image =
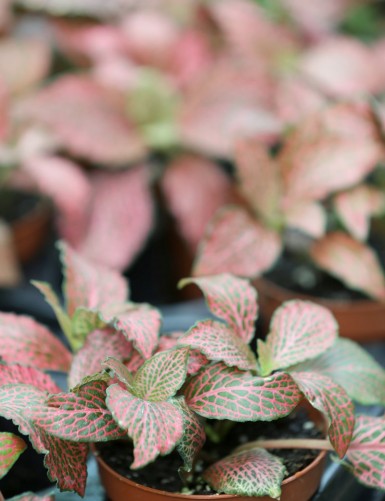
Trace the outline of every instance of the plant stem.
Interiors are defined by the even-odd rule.
[[[272,439],[262,440],[264,439],[246,443],[243,445],[236,448],[234,452],[243,452],[254,448],[277,449],[316,449],[320,450],[333,451],[333,447],[329,441],[325,439]]]

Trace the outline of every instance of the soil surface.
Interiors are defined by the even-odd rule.
[[[294,416],[271,422],[236,423],[225,440],[223,444],[215,444],[207,440],[197,464],[197,473],[188,486],[184,485],[178,473],[178,469],[183,465],[178,453],[174,452],[169,455],[157,458],[155,462],[139,470],[130,470],[129,466],[133,461],[133,452],[131,443],[118,441],[98,444],[98,451],[105,462],[118,473],[135,482],[156,489],[172,492],[180,492],[188,494],[215,494],[198,475],[212,463],[228,455],[235,447],[252,440],[267,438],[322,438],[322,432],[308,418],[306,412],[302,411]],[[313,461],[320,451],[314,450],[270,450],[270,452],[282,458],[287,470],[287,477],[304,468]]]
[[[35,209],[41,201],[41,197],[36,194],[19,190],[12,190],[5,188],[1,188],[0,199],[0,218],[9,223],[12,223],[22,218]]]

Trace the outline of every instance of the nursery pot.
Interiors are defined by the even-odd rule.
[[[258,278],[253,282],[258,292],[258,300],[263,321],[266,330],[274,312],[283,302],[294,299],[307,300],[317,303],[329,309],[335,317],[339,325],[339,332],[340,336],[349,338],[358,342],[365,342],[385,339],[385,303],[383,303],[368,299],[347,300],[322,298],[292,291],[276,284],[265,278]]]

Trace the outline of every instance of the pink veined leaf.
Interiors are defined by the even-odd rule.
[[[57,337],[43,325],[37,322],[31,317],[2,312],[0,315],[0,355],[3,360],[10,363],[17,362],[44,370],[49,370],[68,371],[70,366],[72,357],[69,351]]]
[[[167,400],[174,396],[183,384],[186,378],[189,347],[178,347],[178,348],[158,353],[144,363],[135,375],[133,385],[133,391],[137,397],[147,401],[155,402],[159,402]]]
[[[372,50],[356,38],[344,36],[338,36],[325,39],[308,50],[303,56],[298,70],[304,78],[330,96],[341,98],[350,98],[362,94],[377,93],[381,88],[381,79],[377,61]]]
[[[193,375],[197,373],[201,368],[209,363],[209,360],[198,350],[190,349],[189,354],[187,370],[187,375]],[[179,341],[184,334],[184,332],[174,332],[170,334],[163,334],[160,336],[157,351],[158,352],[164,351],[176,347]]]
[[[332,313],[324,307],[309,301],[292,300],[286,302],[275,311],[270,324],[270,331],[265,341],[258,340],[258,354],[262,374],[266,375],[278,369],[282,369],[299,362],[316,357],[332,346],[338,336],[338,325]]]
[[[316,202],[306,202],[304,203],[300,203],[289,208],[285,215],[286,224],[290,227],[292,227],[312,237],[317,238],[321,237],[325,234],[327,218],[325,210],[322,205]]]
[[[281,486],[286,470],[281,459],[260,448],[256,448],[251,450],[231,454],[210,466],[203,474],[204,480],[216,491],[220,493],[231,494],[243,496],[267,496],[274,499],[279,499],[281,492]]]
[[[311,249],[311,256],[317,266],[339,279],[348,287],[359,290],[378,300],[385,301],[385,277],[378,258],[372,249],[363,243],[356,240],[342,232],[334,232],[327,235],[322,239],[314,243]]]
[[[55,501],[55,499],[54,495],[48,495],[42,496],[36,495],[32,493],[25,493],[21,495],[11,499],[10,501],[21,501]]]
[[[276,232],[266,228],[250,216],[244,208],[236,206],[229,206],[219,210],[208,225],[205,236],[201,242],[194,265],[193,272],[194,276],[214,275],[227,272],[232,274],[250,278],[258,276],[269,269],[277,261],[282,249],[282,243],[280,235]]]
[[[350,232],[352,236],[361,241],[366,241],[369,233],[370,223],[370,217],[378,215],[385,211],[385,196],[382,191],[368,185],[360,185],[348,191],[338,193],[334,198],[334,207],[339,217],[346,228]]]
[[[13,38],[3,39],[0,44],[0,71],[1,79],[6,85],[11,94],[20,94],[27,91],[39,83],[42,79],[46,77],[49,71],[51,60],[51,55],[49,47],[41,41],[36,39],[20,39]]]
[[[124,104],[119,96],[87,77],[72,75],[61,77],[43,89],[37,94],[28,100],[23,107],[22,113],[36,122],[45,126],[55,135],[65,149],[74,156],[114,168],[142,159],[146,155],[146,150],[142,140],[123,112]]]
[[[343,388],[335,382],[329,377],[316,372],[302,372],[292,371],[291,375],[311,405],[327,416],[329,422],[328,435],[331,443],[340,458],[344,456],[349,446],[353,432],[355,419],[353,403]]]
[[[23,384],[32,385],[41,391],[45,391],[52,394],[61,392],[61,388],[57,385],[51,377],[43,372],[36,368],[17,364],[8,365],[0,364],[0,385],[13,384]]]
[[[25,441],[20,437],[12,433],[4,432],[0,432],[0,479],[4,477],[12,467],[22,453],[27,447]]]
[[[71,337],[77,341],[79,346],[83,346],[83,345],[89,334],[95,330],[99,329],[103,329],[107,327],[106,322],[101,318],[102,316],[101,312],[97,310],[93,310],[86,308],[80,307],[76,309],[76,310],[71,319]]]
[[[126,386],[130,390],[133,385],[133,376],[130,370],[126,366],[126,365],[116,358],[109,356],[102,363],[102,367],[111,371],[112,371],[116,378]]]
[[[159,334],[162,319],[159,310],[147,304],[132,304],[123,305],[121,312],[114,314],[108,314],[106,310],[104,318],[118,330],[122,332],[128,341],[132,341],[135,347],[144,359],[148,359],[154,352],[158,344]]]
[[[215,419],[229,419],[235,421],[268,421],[288,415],[296,406],[301,398],[301,393],[293,379],[287,374],[277,372],[268,378],[254,377],[235,368],[230,368],[222,363],[218,363],[205,368],[194,377],[189,380],[183,390],[186,402],[190,409],[204,417]],[[211,382],[207,386],[207,381]]]
[[[102,362],[108,357],[114,357],[120,360],[130,359],[133,349],[131,342],[127,341],[123,334],[110,328],[98,329],[89,334],[84,344],[74,356],[68,378],[70,389],[80,383],[84,377],[90,374],[98,372],[102,369]]]
[[[111,440],[123,437],[125,433],[118,425],[112,416],[105,403],[107,384],[100,381],[94,381],[92,383],[82,386],[77,394],[71,393],[63,393],[52,396],[48,399],[45,406],[41,406],[33,410],[28,414],[36,425],[50,435],[65,440],[70,440],[76,442],[90,442]]]
[[[173,161],[166,169],[162,181],[162,189],[167,201],[168,208],[175,219],[182,235],[194,252],[204,233],[206,225],[218,208],[232,201],[232,193],[230,180],[217,164],[199,156],[184,155]]]
[[[182,436],[184,423],[183,414],[179,408],[170,401],[156,402],[149,402],[136,397],[123,389],[118,385],[111,385],[107,391],[107,405],[121,428],[127,430],[128,434],[134,441],[134,461],[130,467],[134,469],[139,468],[153,461],[159,454],[164,455],[172,451]]]
[[[278,158],[281,170],[283,189],[285,196],[283,210],[300,201],[319,200],[324,198],[333,192],[351,187],[359,182],[374,169],[384,156],[384,149],[375,117],[369,106],[361,102],[335,103],[308,116],[289,132]]]
[[[385,405],[385,371],[368,352],[357,344],[348,339],[340,338],[329,349],[316,358],[293,367],[289,370],[316,372],[329,377],[345,389],[345,390],[352,399],[364,405]]]
[[[67,310],[70,317],[72,317],[78,307],[94,308],[97,309],[109,304],[116,303],[121,303],[126,300],[128,293],[128,286],[126,280],[120,274],[101,265],[96,264],[81,256],[68,245],[63,242],[60,243],[61,257],[64,268],[65,278],[64,291],[67,303]]]
[[[184,463],[183,469],[186,473],[192,471],[196,459],[205,442],[206,438],[205,430],[201,418],[188,407],[183,399],[179,399],[174,402],[182,410],[184,423],[183,427],[184,431],[181,439],[177,446],[178,452],[182,458]]]
[[[132,355],[129,361],[125,362],[125,365],[129,372],[134,374],[138,371],[140,367],[144,364],[145,360],[140,354],[139,352],[135,350]]]
[[[147,166],[141,165],[122,172],[95,172],[91,180],[92,186],[92,200],[88,225],[85,233],[82,238],[78,240],[76,248],[81,255],[96,262],[118,270],[122,270],[131,264],[144,246],[153,226],[153,202],[149,184],[149,172]]]
[[[240,139],[236,146],[236,173],[240,192],[245,198],[252,209],[267,225],[275,223],[281,217],[279,209],[280,191],[280,182],[278,165],[270,155],[266,146],[261,143],[258,138],[251,138]]]
[[[249,346],[231,329],[221,322],[210,320],[206,320],[197,323],[189,330],[187,334],[180,339],[179,345],[183,346],[187,346],[200,351],[210,360],[223,362],[228,366],[244,370],[255,370],[257,365],[257,361]]]
[[[375,417],[359,415],[356,419],[356,425],[351,443],[346,455],[347,465],[349,469],[360,482],[371,487],[384,489],[385,485],[385,421],[383,417]]]
[[[86,229],[91,198],[91,187],[90,182],[84,171],[80,166],[69,160],[60,157],[50,156],[45,157],[36,157],[28,158],[23,161],[22,168],[32,179],[38,190],[51,198],[55,205],[57,212],[57,219],[58,229],[60,236],[73,245],[81,238]],[[71,196],[67,196],[70,192]]]
[[[227,274],[214,275],[216,276],[198,278],[192,279],[188,278],[181,281],[178,286],[182,287],[191,283],[195,284],[201,289],[205,296],[208,307],[213,314],[226,322],[229,327],[246,343],[249,343],[253,337],[255,332],[255,324],[258,315],[257,292],[249,281]]]

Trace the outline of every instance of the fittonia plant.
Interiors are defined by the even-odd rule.
[[[211,465],[203,474],[204,480],[219,492],[279,497],[285,468],[279,459],[266,450],[271,447],[310,447],[333,451],[362,483],[385,489],[385,421],[381,418],[355,415],[352,399],[362,404],[385,404],[385,372],[362,348],[350,341],[338,338],[338,325],[328,310],[310,302],[296,300],[283,304],[274,314],[267,339],[257,341],[256,353],[250,346],[258,313],[257,293],[248,281],[228,274],[185,280],[181,285],[194,283],[202,289],[213,317],[198,322],[185,333],[159,336],[161,321],[159,312],[152,306],[127,302],[127,285],[120,275],[87,262],[68,247],[61,245],[66,280],[64,290],[66,308],[62,308],[48,284],[36,284],[52,306],[73,353],[68,350],[48,329],[31,318],[5,313],[0,315],[0,352],[3,362],[0,366],[0,414],[16,423],[23,434],[28,435],[34,447],[44,455],[49,474],[62,490],[73,490],[82,496],[86,481],[86,461],[89,444],[125,438],[133,442],[134,454],[133,469],[141,468],[176,449],[181,457],[183,478],[192,475],[208,430],[219,421],[228,427],[237,422],[277,420],[291,414],[304,399],[327,417],[327,439],[314,441],[298,439],[293,443],[267,441],[247,444],[241,449]],[[67,372],[69,391],[62,391],[45,371],[56,370]],[[247,475],[256,480],[246,483]]]
[[[371,218],[385,213],[385,201],[383,189],[376,183],[385,157],[384,140],[373,110],[363,102],[345,102],[331,105],[307,117],[287,133],[276,156],[272,155],[257,141],[250,139],[243,140],[238,144],[236,173],[239,191],[245,203],[224,207],[214,216],[201,243],[194,270],[196,277],[226,272],[249,278],[258,276],[273,267],[285,250],[296,256],[299,263],[311,263],[342,281],[349,288],[358,290],[378,300],[385,300],[385,275],[375,250],[367,243]]]

